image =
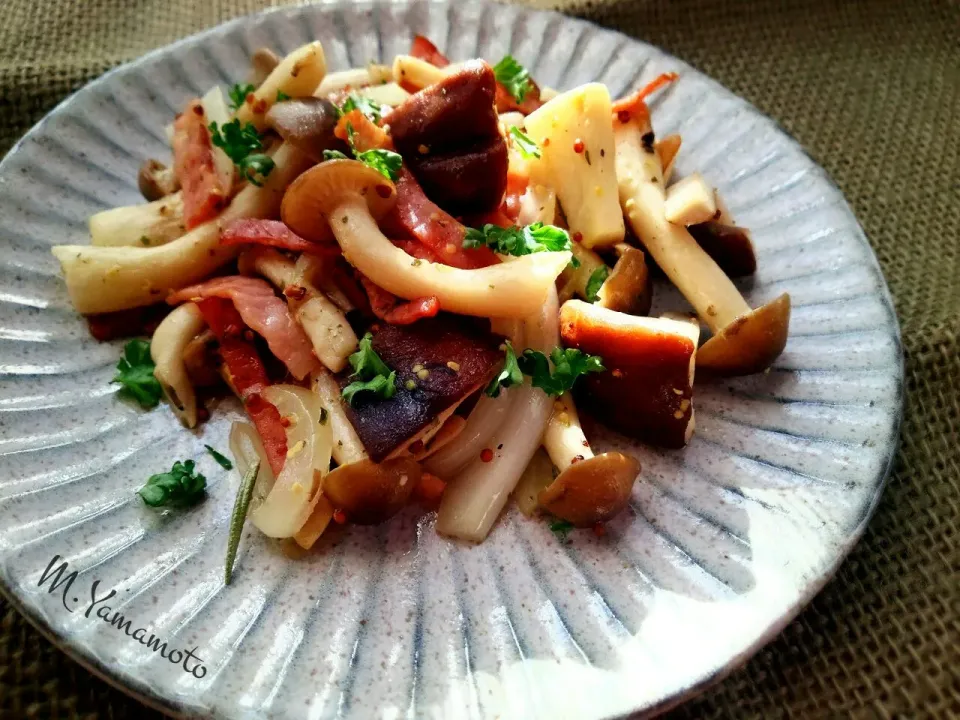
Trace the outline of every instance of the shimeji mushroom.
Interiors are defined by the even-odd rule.
[[[617,262],[597,293],[597,304],[604,308],[634,315],[645,315],[649,313],[652,303],[652,282],[644,252],[625,243],[619,243],[615,248],[619,255]]]
[[[280,92],[291,98],[306,97],[312,95],[322,80],[326,72],[326,63],[323,49],[320,41],[314,41],[292,51],[274,68],[255,91],[249,95],[236,113],[236,118],[243,124],[250,122],[261,132],[266,128],[266,114],[276,101]]]
[[[531,176],[537,182],[549,181],[554,187],[573,235],[588,249],[611,246],[623,240],[625,230],[622,214],[618,207],[610,97],[606,87],[598,83],[590,83],[560,95],[525,117],[526,132],[540,148],[541,158],[530,162]]]
[[[578,400],[595,411],[614,429],[651,444],[674,448],[682,447],[690,440],[694,427],[692,396],[694,366],[699,329],[696,323],[665,318],[638,317],[614,311],[577,300],[570,300],[562,306],[560,314],[560,331],[565,346],[579,349],[586,353],[602,354],[606,371],[585,376],[577,383]]]
[[[348,356],[356,350],[359,341],[345,316],[333,302],[298,274],[294,261],[271,248],[254,247],[244,251],[240,258],[239,268],[248,275],[253,272],[262,275],[283,292],[291,311],[299,322],[310,339],[318,359],[332,372],[340,372],[346,365]]]
[[[91,216],[88,221],[92,245],[101,246],[113,246],[154,247],[165,244],[182,236],[185,232],[182,193],[177,191],[147,204],[119,207],[99,212]]]
[[[666,191],[664,210],[667,221],[679,225],[688,226],[709,221],[714,218],[717,213],[715,193],[707,184],[699,173],[692,173],[673,184]]]
[[[172,310],[158,326],[152,338],[150,348],[152,358],[155,364],[154,375],[160,383],[169,402],[175,413],[187,427],[192,428],[197,425],[197,408],[196,395],[188,375],[184,360],[185,349],[206,326],[204,319],[197,305],[193,303],[186,303]]]
[[[649,118],[643,111],[617,117],[615,125],[617,174],[622,207],[633,229],[649,253],[686,298],[714,334],[697,353],[697,365],[713,373],[725,375],[744,375],[760,371],[769,366],[782,351],[787,339],[790,311],[790,296],[786,294],[756,310],[752,310],[727,276],[694,239],[686,228],[666,221],[662,167],[653,146],[653,135],[649,125]]]
[[[284,222],[295,232],[315,240],[329,240],[330,232],[340,245],[346,259],[370,280],[391,293],[405,299],[435,296],[443,310],[461,314],[489,317],[524,317],[536,312],[542,307],[557,276],[570,261],[570,252],[546,252],[533,254],[488,267],[466,270],[414,258],[393,244],[379,229],[377,222],[396,202],[396,187],[379,172],[353,160],[333,160],[321,164],[304,173],[291,185],[284,198],[281,211]]]

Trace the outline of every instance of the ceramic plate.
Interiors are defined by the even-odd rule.
[[[59,106],[22,140],[0,165],[0,584],[16,606],[70,654],[129,692],[171,713],[236,718],[605,718],[668,707],[744,660],[783,627],[827,580],[862,532],[881,491],[895,448],[903,391],[898,326],[880,270],[857,221],[824,172],[768,118],[679,60],[625,36],[559,15],[470,0],[409,3],[329,3],[243,18],[162,49],[102,77]],[[517,56],[542,84],[566,89],[596,79],[619,95],[670,69],[682,78],[651,105],[656,132],[683,134],[678,173],[700,171],[719,188],[739,222],[754,231],[760,271],[741,287],[754,307],[788,290],[795,307],[787,349],[770,372],[697,388],[697,435],[684,451],[654,451],[596,427],[597,447],[622,447],[640,456],[644,469],[628,510],[610,524],[605,538],[581,531],[562,545],[545,524],[507,512],[484,544],[472,548],[436,536],[432,516],[402,515],[380,528],[352,528],[325,550],[294,560],[253,531],[244,538],[233,585],[221,584],[227,523],[239,477],[221,470],[203,450],[204,442],[226,450],[228,428],[240,408],[225,401],[199,433],[184,432],[166,406],[145,413],[117,398],[111,380],[121,345],[95,342],[71,307],[49,248],[55,244],[88,242],[85,221],[95,211],[140,201],[134,178],[143,158],[168,156],[163,128],[187,98],[245,78],[250,53],[264,44],[284,53],[311,39],[322,40],[331,69],[342,69],[407,51],[413,32],[425,33],[453,58]],[[210,481],[210,498],[187,512],[157,513],[133,495],[147,477],[191,456]],[[678,294],[659,287],[659,309],[686,307]]]

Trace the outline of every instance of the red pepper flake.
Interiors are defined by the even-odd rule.
[[[304,298],[306,294],[306,287],[295,285],[289,285],[284,289],[283,294],[287,297],[296,300],[300,300]]]
[[[585,447],[589,448],[589,443],[585,438],[582,442],[582,445]]]
[[[617,378],[621,378],[623,374],[621,370],[617,369],[613,369],[612,372],[613,377]]]
[[[267,102],[264,98],[255,102],[252,107],[252,111],[256,114],[262,114],[266,112],[267,108]]]
[[[571,465],[579,462],[584,460],[585,459],[583,455],[579,454],[575,456],[574,456],[571,461]]]
[[[548,147],[550,144],[550,138],[548,137],[549,138],[545,138],[542,144],[543,147]]]
[[[210,416],[209,410],[205,407],[197,407],[197,422],[204,422],[208,420]]]
[[[494,456],[493,450],[489,448],[484,448],[480,454],[480,458],[482,462],[487,463],[492,461]]]
[[[583,238],[583,237],[582,233],[578,231],[573,234],[573,238],[574,242],[581,243]]]
[[[578,138],[573,145],[573,149],[575,153],[579,154],[584,152],[585,146],[582,140]]]
[[[290,427],[291,423],[289,417],[285,416],[281,416],[280,423],[284,428]]]
[[[617,113],[618,120],[622,123],[625,124],[629,122],[631,118],[631,113],[627,110],[622,110]]]
[[[332,518],[334,522],[341,525],[347,523],[347,517],[345,513],[340,509],[336,509],[333,514]]]
[[[252,342],[254,339],[254,334],[252,330],[248,329],[247,329],[243,331],[243,336],[248,342]]]
[[[193,111],[196,115],[200,116],[204,115],[204,110],[201,104],[196,104],[192,107]]]
[[[606,526],[601,522],[597,522],[599,523],[594,524],[593,529],[594,534],[598,537],[602,537],[606,535]]]

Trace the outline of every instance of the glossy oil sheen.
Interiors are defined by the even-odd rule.
[[[603,718],[664,708],[738,663],[772,637],[821,587],[861,533],[882,488],[896,444],[902,397],[901,349],[897,325],[882,275],[855,218],[830,180],[774,123],[706,77],[650,46],[560,15],[474,1],[328,3],[244,18],[160,50],[91,84],[48,115],[0,166],[0,588],[71,655],[153,704],[180,714],[244,718]],[[610,524],[605,538],[578,531],[563,545],[544,524],[507,512],[484,545],[470,547],[436,537],[432,517],[409,512],[380,527],[348,529],[318,552],[296,559],[248,528],[230,588],[222,585],[222,565],[238,473],[223,471],[203,449],[204,442],[226,452],[228,427],[240,409],[225,400],[199,433],[183,431],[166,406],[146,413],[119,399],[110,383],[121,343],[98,344],[73,312],[49,248],[55,244],[88,242],[85,219],[96,211],[139,201],[135,171],[144,157],[167,157],[163,128],[187,98],[245,78],[249,54],[264,44],[284,53],[311,39],[322,40],[332,70],[407,51],[413,32],[425,33],[453,58],[516,56],[543,85],[565,88],[599,79],[617,96],[670,69],[682,77],[651,104],[657,133],[683,133],[677,172],[699,171],[720,189],[738,222],[754,230],[759,273],[739,284],[754,307],[789,290],[795,307],[787,350],[768,373],[696,388],[697,434],[685,451],[655,451],[595,427],[597,449],[624,448],[640,457],[644,469],[627,511]],[[209,480],[209,499],[190,511],[165,513],[146,508],[133,493],[147,477],[191,457]],[[151,634],[202,659],[201,679],[141,643]],[[79,574],[52,594],[37,584],[55,554]],[[686,308],[676,291],[658,286],[655,311]],[[117,594],[85,614],[93,597]]]

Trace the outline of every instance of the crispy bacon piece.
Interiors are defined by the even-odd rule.
[[[334,243],[323,245],[309,241],[297,235],[281,221],[245,218],[232,221],[221,230],[220,242],[224,245],[257,244],[280,248],[291,251],[325,255],[340,254],[339,246]]]
[[[245,326],[240,315],[229,300],[212,297],[199,301],[198,306],[212,332],[218,338],[220,355],[227,367],[231,384],[242,400],[247,413],[253,422],[262,441],[267,458],[274,473],[279,474],[283,467],[287,451],[286,433],[279,412],[276,407],[264,399],[260,393],[270,384],[265,367],[253,343],[243,338],[242,333]]]
[[[205,123],[205,114],[200,100],[196,99],[189,103],[186,109],[174,121],[173,154],[175,173],[182,187],[185,227],[189,230],[216,216],[226,204],[227,199],[216,170],[210,133]]]
[[[346,143],[349,138],[348,125],[352,126],[354,133],[354,145],[358,153],[373,149],[389,147],[391,143],[390,138],[383,129],[375,124],[359,110],[352,110],[341,117],[334,131],[335,136]]]
[[[435,204],[427,197],[410,171],[403,167],[397,182],[397,203],[393,217],[404,229],[428,248],[442,264],[465,269],[474,269],[495,264],[500,261],[489,248],[463,249],[465,229],[458,221]]]
[[[231,300],[244,323],[263,337],[272,351],[287,367],[296,378],[301,380],[319,367],[319,362],[313,352],[312,345],[301,327],[292,317],[286,303],[275,295],[271,286],[263,279],[238,276],[216,278],[178,291],[168,298],[168,303],[177,304],[184,301],[217,297]]]
[[[538,85],[531,79],[531,87],[525,94],[522,102],[518,103],[515,99],[506,89],[501,83],[497,83],[495,103],[498,112],[503,112],[518,111],[526,115],[528,115],[536,110],[544,104],[540,98],[540,90]]]
[[[428,38],[421,35],[415,35],[411,48],[410,55],[425,61],[439,68],[445,67],[449,65],[449,61]]]
[[[439,301],[434,296],[421,298],[406,302],[401,302],[399,298],[380,287],[364,276],[358,273],[359,280],[368,296],[372,312],[378,318],[390,324],[403,325],[408,325],[421,319],[437,316],[440,309]]]

